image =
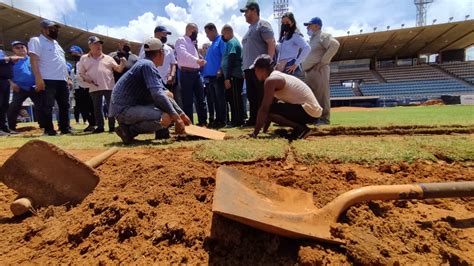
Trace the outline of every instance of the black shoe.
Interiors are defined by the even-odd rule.
[[[44,135],[51,136],[56,136],[57,134],[58,133],[54,130],[45,130],[44,133]]]
[[[303,139],[304,139],[310,135],[311,131],[311,129],[305,126],[304,128],[299,130],[295,129],[289,137],[290,140]]]
[[[162,128],[164,129],[157,130],[155,133],[155,138],[156,140],[169,139],[170,137],[170,133],[168,128]]]
[[[130,144],[133,140],[134,136],[131,133],[128,126],[124,125],[119,125],[115,130],[115,132],[121,139],[124,144]]]
[[[115,127],[110,127],[109,129],[109,133],[111,133],[115,132]]]
[[[82,131],[87,132],[92,132],[95,128],[95,126],[89,125]]]
[[[210,128],[212,128],[217,129],[222,128],[226,126],[227,125],[223,122],[213,121],[215,122],[211,124],[210,122],[209,127]]]
[[[248,120],[244,123],[243,127],[255,127],[255,121]]]
[[[104,132],[104,128],[97,128],[93,130],[92,133],[94,134],[103,133]]]
[[[317,126],[330,125],[330,121],[326,119],[318,119],[318,121],[316,123]]]
[[[67,130],[61,131],[61,134],[73,134],[73,132],[69,129]]]
[[[200,123],[196,124],[196,126],[203,127],[207,127],[207,123]]]

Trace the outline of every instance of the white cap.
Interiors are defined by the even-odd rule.
[[[147,51],[153,51],[160,50],[163,48],[163,44],[162,43],[159,39],[155,38],[151,38],[146,41],[145,40],[144,46],[144,50]]]

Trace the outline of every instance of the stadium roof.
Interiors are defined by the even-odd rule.
[[[377,57],[378,59],[403,58],[415,58],[422,54],[433,54],[448,50],[464,49],[474,44],[474,20],[466,20],[468,21],[453,22],[442,24],[377,32],[364,34],[345,36],[337,38],[341,45],[340,49],[333,59],[333,61],[351,60]]]
[[[39,25],[43,18],[27,12],[17,9],[5,4],[0,3],[0,43],[3,43],[6,50],[11,50],[10,43],[15,40],[27,41],[32,37],[40,35],[40,27]],[[58,23],[61,27],[58,41],[65,51],[72,45],[79,45],[86,52],[88,51],[87,38],[94,35],[104,41],[103,49],[105,54],[116,50],[119,39],[109,37]],[[140,48],[141,43],[131,42],[132,51],[137,54]]]

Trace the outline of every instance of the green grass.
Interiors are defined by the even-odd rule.
[[[233,140],[209,142],[204,144],[198,148],[194,154],[194,157],[200,160],[222,162],[250,162],[268,159],[280,159],[285,157],[288,144],[287,140],[281,139],[233,139]]]
[[[379,137],[337,136],[317,137],[307,141],[297,141],[290,145],[286,140],[267,134],[261,134],[258,140],[238,139],[241,135],[251,132],[251,128],[241,129],[223,129],[231,139],[224,141],[198,140],[188,141],[180,141],[168,140],[162,141],[154,140],[154,134],[140,135],[137,142],[129,146],[123,146],[118,136],[109,133],[95,134],[88,134],[80,133],[76,135],[41,136],[39,129],[35,135],[24,135],[4,137],[0,137],[0,148],[17,148],[32,139],[41,139],[52,143],[64,149],[102,149],[114,146],[129,148],[145,147],[160,148],[190,147],[195,150],[194,157],[203,161],[232,162],[240,161],[247,162],[276,158],[283,158],[290,147],[295,151],[297,159],[303,162],[312,163],[322,160],[331,161],[335,160],[349,162],[402,161],[411,161],[419,159],[436,160],[440,157],[444,160],[461,161],[474,160],[474,144],[472,135],[410,136],[391,136]],[[430,106],[426,107],[403,107],[374,109],[370,111],[332,112],[332,127],[359,127],[363,126],[380,127],[399,125],[474,125],[474,106]],[[36,123],[22,123],[18,127],[31,126],[36,127]],[[80,130],[85,126],[72,124],[75,128]],[[271,126],[270,131],[275,128]]]
[[[411,162],[417,160],[430,160],[435,161],[439,158],[449,161],[470,161],[474,160],[474,142],[472,136],[413,136],[407,137],[391,136],[374,138],[366,137],[340,137],[336,139],[330,137],[326,137],[311,141],[305,140],[293,142],[292,146],[297,160],[304,163],[311,164],[322,161],[363,162],[367,162],[371,163],[379,161],[392,162],[398,162],[402,161]]]
[[[331,112],[331,122],[333,126],[374,126],[378,127],[396,125],[470,125],[474,124],[474,107],[472,106],[450,105],[452,106],[427,106],[381,108],[374,111],[337,112]]]

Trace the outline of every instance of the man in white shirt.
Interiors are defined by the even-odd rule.
[[[60,26],[54,22],[48,20],[44,20],[40,23],[41,29],[41,36],[31,38],[28,44],[28,48],[33,72],[35,77],[36,91],[39,92],[41,100],[40,113],[41,124],[44,128],[45,135],[53,136],[57,134],[54,128],[52,118],[53,107],[56,99],[59,109],[59,129],[62,134],[66,134],[71,133],[69,122],[69,94],[67,82],[68,78],[68,73],[64,51],[56,40],[58,37]]]

